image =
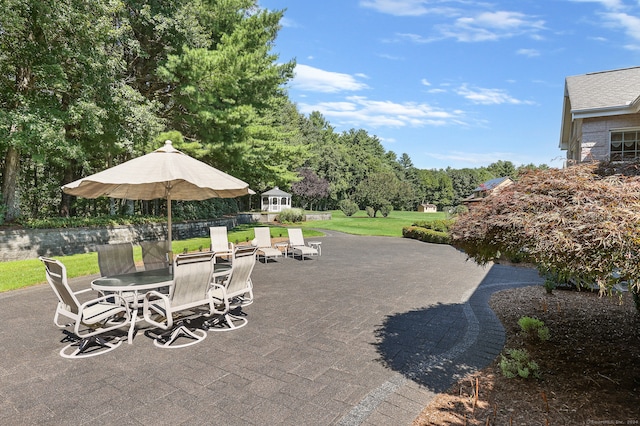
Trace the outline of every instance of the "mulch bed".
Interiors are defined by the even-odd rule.
[[[484,370],[463,379],[433,401],[415,421],[416,425],[640,425],[640,317],[629,293],[600,297],[597,292],[564,290],[556,290],[549,296],[541,286],[501,291],[493,295],[490,305],[505,327],[507,338],[505,348],[523,348],[529,351],[530,356],[540,367],[541,379],[506,378],[499,367],[500,357]],[[540,319],[550,330],[551,338],[544,342],[524,335],[517,322],[523,315]]]

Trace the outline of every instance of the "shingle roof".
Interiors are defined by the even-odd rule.
[[[581,75],[566,77],[566,90],[570,100],[572,111],[607,108],[624,107],[629,105],[637,100],[640,96],[640,67],[622,69],[591,73]]]
[[[501,177],[493,179],[492,179],[481,184],[481,185],[474,189],[474,191],[491,191],[502,183],[511,178],[507,177]]]
[[[291,194],[285,192],[281,190],[277,187],[274,187],[274,188],[261,194],[262,195],[272,196],[285,197],[291,197]]]

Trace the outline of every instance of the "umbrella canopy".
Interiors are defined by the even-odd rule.
[[[168,222],[168,240],[172,242],[171,200],[179,200],[192,201],[213,198],[232,198],[252,193],[245,182],[212,167],[175,149],[168,139],[164,146],[150,153],[97,173],[62,186],[63,193],[88,198],[96,198],[102,196],[133,200],[148,200],[162,198],[167,199]]]

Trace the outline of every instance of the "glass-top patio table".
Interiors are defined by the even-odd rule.
[[[144,318],[136,314],[140,305],[140,297],[146,292],[152,290],[158,290],[165,287],[170,289],[173,284],[173,276],[171,268],[161,268],[163,269],[148,270],[94,279],[91,283],[91,287],[95,290],[104,293],[116,293],[123,294],[128,301],[132,310],[132,320],[128,335],[128,343],[131,344],[135,333],[135,325]],[[230,273],[232,268],[232,264],[222,263],[215,263],[212,276],[212,280],[226,275]]]

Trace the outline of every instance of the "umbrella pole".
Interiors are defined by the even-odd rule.
[[[170,245],[170,249],[168,254],[169,258],[168,260],[171,268],[173,263],[172,237],[172,226],[171,197],[170,188],[167,191],[167,202],[168,224],[168,240]]]

